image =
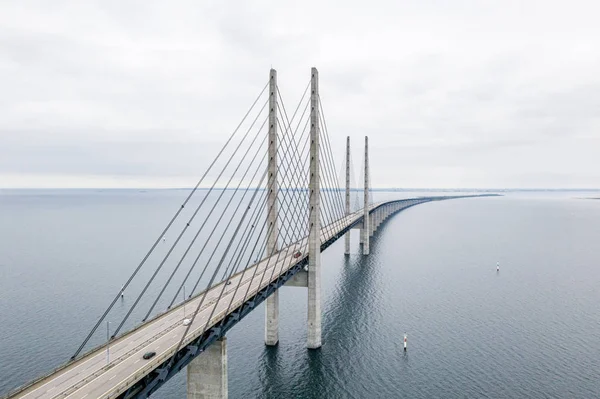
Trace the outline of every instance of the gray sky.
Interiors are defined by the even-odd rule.
[[[271,1],[44,1],[8,0],[0,2],[0,187],[192,187],[267,80],[270,66],[277,68],[280,88],[289,108],[298,100],[314,66],[319,69],[321,94],[337,162],[341,165],[346,134],[352,137],[354,158],[359,160],[364,135],[370,136],[372,180],[379,187],[600,187],[600,3],[596,1],[514,0],[326,1],[279,2]]]

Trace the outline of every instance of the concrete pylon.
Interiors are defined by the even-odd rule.
[[[348,135],[347,139],[346,152],[346,173],[345,202],[345,214],[347,217],[350,213],[350,138]],[[348,230],[345,235],[345,249],[344,254],[349,256],[350,252],[350,234],[351,230]]]
[[[270,69],[269,92],[269,119],[268,142],[268,179],[267,186],[268,190],[267,205],[267,213],[269,233],[267,240],[267,253],[269,257],[278,250],[278,245],[277,240],[279,235],[278,218],[278,204],[277,199],[278,191],[277,136],[277,74],[276,70]],[[271,346],[277,345],[279,338],[278,332],[279,310],[279,292],[277,289],[267,298],[265,308],[265,344]]]
[[[369,171],[368,148],[368,136],[365,136],[365,149],[364,182],[364,203],[363,226],[361,232],[363,248],[363,255],[369,255],[370,251],[369,239],[370,233],[369,200]]]
[[[309,194],[309,244],[308,281],[308,324],[307,347],[311,349],[320,348],[322,343],[321,338],[321,281],[320,226],[320,164],[319,149],[320,143],[318,70],[313,67],[311,71],[311,88],[310,141]]]
[[[223,337],[212,344],[201,354],[191,361],[187,366],[187,399],[228,399],[227,351],[226,337]]]

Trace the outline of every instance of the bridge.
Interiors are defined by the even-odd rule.
[[[5,398],[42,399],[75,398],[145,398],[154,393],[175,374],[187,367],[188,398],[227,398],[227,331],[265,301],[265,344],[278,344],[279,290],[282,286],[307,288],[308,304],[307,327],[307,348],[314,350],[321,347],[321,252],[344,236],[346,255],[350,254],[350,234],[352,229],[360,229],[361,254],[368,255],[370,239],[382,222],[402,210],[427,202],[467,197],[428,197],[374,202],[371,196],[368,141],[366,136],[360,190],[352,188],[350,137],[346,143],[345,170],[345,190],[339,186],[319,92],[318,71],[313,67],[310,79],[293,115],[289,118],[278,87],[276,70],[270,70],[269,80],[215,159],[125,283],[118,289],[113,300],[70,359],[55,370],[9,393]],[[218,175],[188,220],[183,219],[181,230],[166,254],[143,286],[131,307],[106,342],[84,352],[117,302],[130,287],[168,232],[172,231],[210,172]],[[149,297],[149,288],[177,246],[183,243],[182,238],[196,222],[200,227],[155,297]],[[151,303],[150,308],[132,330],[121,332],[136,308]],[[203,263],[204,267],[189,295],[185,295],[185,287],[196,266]],[[200,251],[186,274],[181,267],[188,255],[200,246]],[[175,294],[164,310],[157,309],[166,291]],[[218,182],[229,171],[230,176],[223,188],[217,189]],[[242,137],[240,129],[246,120],[250,126]],[[261,110],[257,105],[266,92],[267,97]],[[247,140],[252,129],[258,130],[253,140]],[[205,288],[196,293],[199,283],[206,283]],[[184,300],[175,303],[183,289]],[[147,360],[143,355],[150,352],[156,353]],[[294,121],[304,103],[304,112]],[[201,255],[209,253],[211,257],[206,261]],[[262,126],[255,123],[264,115]],[[203,221],[197,222],[197,214],[202,214]],[[352,193],[359,194],[352,204]],[[248,118],[254,110],[257,118]],[[175,275],[182,281],[178,286]]]

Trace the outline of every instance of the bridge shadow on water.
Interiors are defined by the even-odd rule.
[[[339,259],[340,268],[330,277],[335,281],[323,281],[323,347],[318,350],[306,350],[306,332],[302,334],[303,341],[295,343],[291,351],[280,347],[265,347],[259,365],[259,372],[261,383],[261,391],[258,396],[266,398],[280,398],[367,397],[375,392],[374,389],[378,384],[372,373],[366,370],[372,369],[377,360],[374,351],[370,350],[370,344],[377,341],[377,330],[382,327],[380,321],[386,310],[381,308],[380,299],[384,293],[379,283],[382,279],[378,239],[386,230],[387,220],[371,238],[371,255],[362,256],[362,247],[352,249],[356,252],[348,256],[343,254],[343,245],[334,246],[333,253],[323,257],[323,268],[332,263],[332,259]]]

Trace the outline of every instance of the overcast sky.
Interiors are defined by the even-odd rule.
[[[378,187],[600,187],[600,3],[596,1],[528,0],[310,1],[295,2],[269,1],[170,1],[5,0],[0,3],[0,187],[192,187],[268,79],[269,67],[277,69],[281,92],[290,105],[298,100],[314,66],[319,69],[321,96],[337,161],[341,165],[346,135],[352,136],[354,158],[358,160],[365,134],[370,137],[372,182]]]

